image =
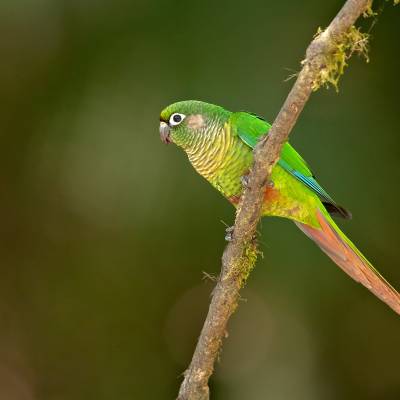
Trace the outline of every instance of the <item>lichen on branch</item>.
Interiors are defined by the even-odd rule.
[[[312,87],[313,91],[317,90],[321,87],[329,88],[330,85],[334,87],[338,92],[338,85],[340,78],[344,73],[345,68],[348,65],[347,60],[355,53],[365,58],[366,62],[369,62],[368,49],[369,34],[361,32],[360,29],[352,25],[340,38],[336,39],[332,42],[331,49],[325,54],[325,58],[323,66],[320,70],[318,76],[314,79]],[[326,31],[319,28],[313,40],[318,41]],[[302,61],[303,66],[307,62],[307,59]]]
[[[373,0],[370,0],[368,3],[366,8],[362,15],[365,18],[372,17],[377,15],[378,14],[374,11],[373,10],[372,6]]]

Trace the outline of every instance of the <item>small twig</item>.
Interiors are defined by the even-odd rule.
[[[215,276],[205,271],[202,271],[203,275],[202,279],[205,281],[217,282],[218,280],[219,279]]]
[[[208,381],[213,371],[215,361],[220,351],[223,338],[226,336],[226,328],[228,320],[237,307],[239,292],[256,260],[257,250],[256,244],[254,239],[257,225],[259,221],[267,182],[273,168],[278,160],[282,146],[286,141],[298,117],[320,78],[321,71],[326,68],[328,58],[341,42],[348,31],[357,19],[367,8],[371,4],[370,0],[348,0],[326,30],[317,36],[308,47],[305,60],[295,83],[271,128],[268,135],[263,138],[256,147],[254,153],[254,163],[250,173],[248,185],[245,189],[237,214],[231,241],[227,244],[222,259],[222,271],[214,291],[209,310],[190,365],[184,375],[185,377],[179,392],[178,400],[205,400],[209,399]]]

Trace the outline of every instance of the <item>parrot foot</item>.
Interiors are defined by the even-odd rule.
[[[249,182],[249,177],[248,175],[244,175],[240,177],[240,181],[243,187],[248,188]]]
[[[273,181],[271,180],[267,180],[269,181],[264,180],[261,186],[261,187],[265,185],[267,189],[270,188],[274,188],[274,186],[275,186]]]
[[[226,231],[225,240],[229,242],[233,240],[234,225],[230,227],[226,228],[225,233]]]
[[[240,177],[240,180],[243,187],[248,188],[249,186],[249,175],[244,175]],[[266,185],[268,187],[272,188],[274,187],[274,183],[272,180],[268,180],[265,184],[265,179],[264,182],[263,181],[262,186]]]

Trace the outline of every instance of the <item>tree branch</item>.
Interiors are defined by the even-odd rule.
[[[260,218],[265,189],[272,170],[279,158],[280,152],[312,91],[324,83],[322,76],[324,72],[329,74],[330,59],[340,44],[348,40],[346,36],[359,16],[364,13],[371,4],[371,0],[348,0],[326,30],[319,34],[308,47],[302,69],[294,85],[267,135],[257,145],[254,152],[254,161],[247,185],[238,208],[232,238],[226,247],[222,259],[222,271],[214,291],[208,313],[190,365],[184,375],[184,379],[179,392],[178,400],[209,400],[208,381],[213,371],[215,361],[221,348],[222,341],[226,334],[227,322],[237,306],[240,291],[256,261],[257,255],[257,246],[255,240],[256,228]]]

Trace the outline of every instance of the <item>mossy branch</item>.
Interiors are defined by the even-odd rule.
[[[314,81],[312,88],[315,92],[317,90],[322,86],[329,87],[331,84],[338,92],[338,83],[341,76],[347,66],[347,60],[355,53],[364,57],[367,63],[369,62],[368,47],[369,34],[361,32],[360,29],[352,25],[346,33],[342,34],[339,40],[332,40],[331,44],[332,48],[325,56],[326,63],[321,68],[318,75]],[[324,31],[319,28],[315,37],[315,41],[318,41],[323,34],[324,36]],[[364,17],[371,16],[373,12],[371,8],[368,8],[368,10],[364,12]],[[302,63],[307,63],[307,58]]]
[[[214,368],[215,361],[220,351],[223,339],[226,335],[227,322],[237,306],[240,290],[244,284],[257,259],[256,228],[259,221],[266,187],[271,172],[279,158],[280,152],[299,116],[312,92],[330,83],[336,87],[347,63],[347,59],[355,52],[366,54],[367,36],[354,27],[354,23],[360,16],[371,12],[371,0],[348,0],[327,28],[319,31],[307,49],[305,59],[302,63],[302,68],[294,85],[267,135],[259,142],[254,151],[254,161],[236,218],[231,240],[225,248],[222,259],[222,270],[213,294],[207,317],[202,330],[190,365],[184,375],[184,379],[179,392],[178,400],[209,400],[208,382]]]

